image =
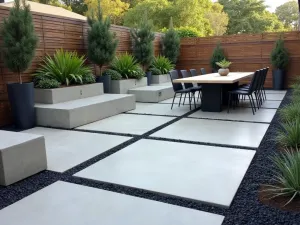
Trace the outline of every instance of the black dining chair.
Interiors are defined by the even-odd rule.
[[[229,113],[229,109],[231,104],[234,106],[236,104],[232,104],[232,100],[235,99],[235,101],[238,101],[240,95],[241,96],[248,96],[253,114],[254,116],[256,110],[253,94],[257,89],[259,85],[260,80],[260,76],[262,76],[263,72],[263,70],[257,70],[252,78],[250,85],[248,89],[242,88],[238,88],[234,90],[228,92],[229,95],[227,112]],[[236,96],[234,99],[233,96]]]
[[[199,74],[198,74],[196,69],[190,69],[190,72],[193,77],[195,76],[199,76]],[[201,92],[200,90],[197,98],[197,102],[199,99],[199,97],[202,101],[202,90]],[[199,83],[196,84],[198,85],[196,86],[201,87],[201,91],[202,89],[202,85]]]
[[[207,74],[205,68],[201,68],[200,70],[202,75],[203,75]]]
[[[200,93],[202,89],[202,87],[200,86],[194,86],[193,83],[184,83],[185,90],[186,89],[191,89],[193,94],[192,97],[193,95],[194,101],[194,105],[195,103],[195,92],[199,91],[198,92]],[[182,75],[182,78],[187,78],[191,77],[191,74],[186,70],[180,70]],[[186,95],[185,95],[183,104],[185,103]],[[189,99],[190,102],[193,99]],[[196,108],[196,105],[195,106]]]
[[[182,84],[180,83],[176,83],[172,82],[176,79],[179,79],[179,75],[177,70],[170,70],[169,73],[170,77],[174,92],[174,95],[171,107],[171,110],[173,107],[175,98],[177,94],[180,94],[179,107],[181,102],[182,96],[184,94],[188,94],[189,96],[189,100],[191,97],[191,95],[193,95],[195,91],[194,91],[191,89],[187,88],[183,88]],[[191,100],[190,102],[190,111],[191,109]],[[195,106],[196,108],[196,103]]]

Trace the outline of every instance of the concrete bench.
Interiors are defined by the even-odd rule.
[[[46,169],[47,169],[47,162],[45,144],[45,140],[43,136],[39,135],[25,133],[4,131],[0,131],[0,185],[6,186],[26,178]]]
[[[55,104],[37,104],[35,105],[37,121],[37,125],[52,127],[63,128],[73,128],[97,121],[108,117],[112,116],[131,110],[135,109],[135,96],[127,94],[105,94],[97,96],[81,99]]]
[[[156,103],[173,97],[174,93],[173,88],[171,85],[164,85],[166,86],[160,85],[156,85],[158,86],[148,86],[131,89],[129,91],[130,94],[134,94],[137,102],[143,102]]]

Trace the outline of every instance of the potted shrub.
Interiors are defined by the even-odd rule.
[[[143,70],[138,64],[134,57],[131,55],[127,53],[123,54],[121,54],[114,59],[110,66],[112,68],[107,73],[111,75],[112,73],[114,74],[114,78],[112,81],[111,89],[112,93],[125,94],[127,94],[129,89],[145,86],[147,85],[147,78],[145,78],[145,74]],[[116,74],[116,73],[120,74],[122,79]],[[117,71],[115,72],[111,72],[113,71]]]
[[[221,60],[225,59],[225,55],[220,43],[219,42],[213,52],[213,54],[210,61],[210,64],[212,68],[212,72],[215,73],[217,73],[220,68],[216,63],[221,61]]]
[[[223,61],[217,62],[216,61],[216,65],[221,68],[218,71],[218,73],[222,76],[226,76],[228,75],[230,71],[229,72],[229,67],[232,63],[228,61],[225,59],[221,60]]]
[[[84,56],[80,56],[75,52],[71,52],[60,49],[56,51],[52,57],[47,55],[34,75],[35,93],[36,91],[35,101],[39,103],[51,104],[83,98],[99,95],[103,93],[103,88],[101,83],[95,84],[95,78],[90,67],[84,65],[85,61]]]
[[[271,62],[274,68],[273,71],[273,89],[277,90],[281,90],[284,89],[284,80],[286,72],[286,69],[288,65],[289,61],[289,57],[287,49],[284,46],[284,41],[281,37],[280,39],[276,41],[275,47],[272,51],[271,56]]]
[[[104,20],[102,12],[100,5],[100,1],[98,0],[98,8],[96,17],[92,12],[92,16],[88,17],[88,23],[90,27],[88,31],[88,57],[91,61],[99,66],[100,70],[100,74],[96,77],[97,82],[103,83],[105,93],[109,93],[111,84],[111,77],[108,75],[102,77],[102,69],[105,64],[108,64],[114,59],[116,50],[118,44],[118,40],[116,38],[114,33],[110,31],[110,25],[111,25],[109,17],[107,17]]]
[[[18,76],[19,83],[11,83],[7,84],[8,95],[12,111],[14,122],[17,127],[21,129],[28,129],[34,127],[35,123],[34,98],[34,86],[32,82],[26,83],[22,83],[22,73],[29,68],[34,57],[38,39],[37,35],[35,34],[34,27],[30,10],[30,6],[23,1],[21,6],[20,0],[15,0],[14,5],[11,9],[8,18],[4,20],[2,32],[4,60],[5,66]]]
[[[178,57],[180,53],[180,38],[178,34],[175,30],[173,26],[173,21],[171,16],[170,23],[170,25],[168,31],[167,31],[162,39],[163,47],[163,55],[167,58],[174,64],[176,64]],[[152,73],[153,75],[153,72]]]
[[[146,73],[147,79],[147,84],[150,85],[151,83],[151,75],[152,75],[151,71],[148,71],[147,70],[149,66],[150,66],[154,56],[154,49],[153,42],[155,38],[154,34],[152,31],[152,25],[148,22],[146,18],[144,18],[140,24],[139,28],[133,29],[131,31],[131,35],[133,42],[133,54],[137,60],[137,62],[141,64],[143,68],[144,71],[147,71]]]
[[[159,56],[155,58],[154,59],[150,67],[150,71],[152,72],[152,82],[153,84],[157,84],[169,82],[171,81],[168,73],[169,71],[174,69],[174,66],[169,59],[163,56]]]

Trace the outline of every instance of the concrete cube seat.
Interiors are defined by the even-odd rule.
[[[0,135],[1,139],[0,144],[0,185],[6,186],[26,178],[46,169],[47,169],[47,162],[45,144],[45,140],[42,135],[38,135],[26,133],[4,131],[0,131]]]
[[[173,97],[174,93],[173,89],[171,85],[156,85],[154,86],[148,86],[131,89],[129,91],[130,94],[134,94],[137,102],[143,102],[156,103]]]
[[[120,113],[135,109],[135,99],[134,95],[122,94],[106,94],[102,95],[60,103],[54,104],[35,104],[37,120],[37,125],[44,126],[62,128],[73,128],[97,121]]]

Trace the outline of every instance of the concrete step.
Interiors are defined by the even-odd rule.
[[[164,85],[147,86],[131,89],[129,91],[130,94],[134,94],[137,102],[145,102],[156,103],[173,97],[174,93],[172,86],[168,84]]]
[[[127,94],[105,94],[97,96],[81,99],[55,104],[36,104],[35,107],[36,109],[37,125],[44,126],[62,128],[73,128],[97,121],[124,112],[135,109],[135,96]]]

